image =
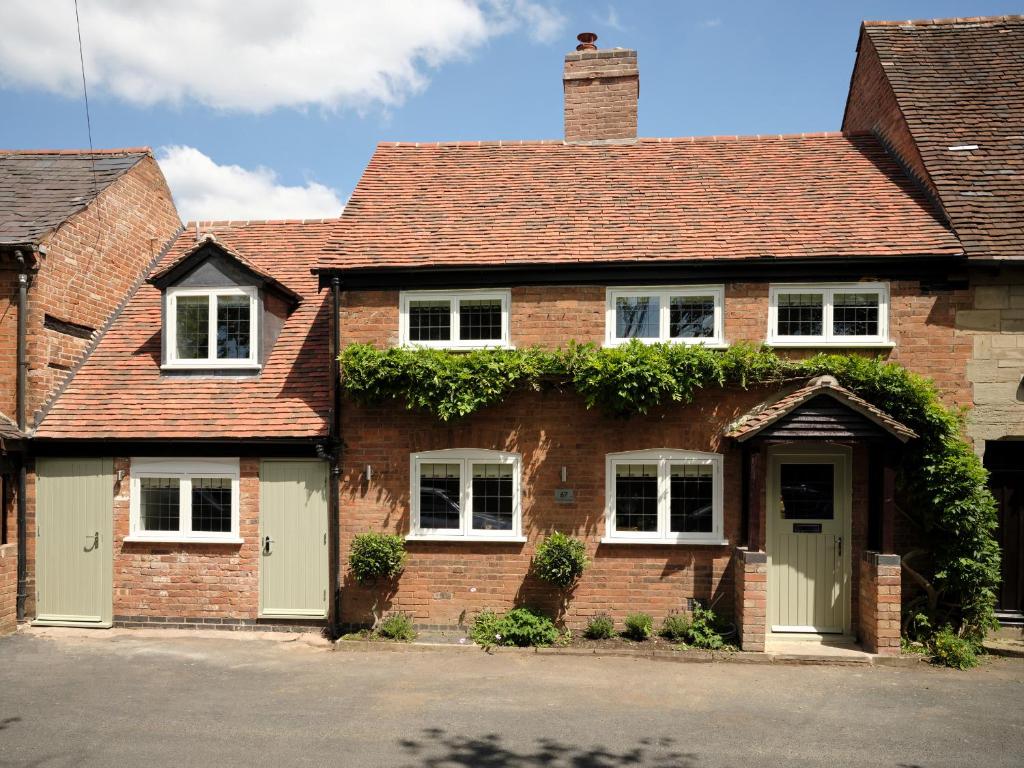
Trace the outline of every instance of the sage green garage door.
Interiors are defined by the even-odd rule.
[[[320,461],[265,460],[261,464],[260,533],[260,616],[268,618],[325,618],[328,606],[327,464]]]
[[[35,623],[83,626],[110,626],[112,614],[112,529],[113,485],[112,458],[64,459],[37,460],[36,562],[37,566],[37,607]]]

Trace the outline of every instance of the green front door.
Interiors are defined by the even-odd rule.
[[[264,460],[260,466],[260,616],[267,618],[326,618],[328,610],[328,545],[327,464],[319,461]]]
[[[113,486],[112,460],[108,458],[63,459],[38,459],[37,466],[36,551],[37,606],[35,623],[82,626],[109,626],[112,618],[112,532]]]

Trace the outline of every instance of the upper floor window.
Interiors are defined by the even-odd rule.
[[[403,344],[447,348],[467,349],[510,346],[509,313],[511,293],[507,290],[465,290],[461,291],[429,291],[402,292],[400,300],[400,341]]]
[[[255,287],[231,287],[227,288],[170,288],[167,292],[167,363],[168,367],[199,368],[255,367],[257,363],[257,328],[258,292]]]
[[[655,450],[610,454],[606,458],[606,540],[610,542],[643,543],[722,543],[724,539],[723,528],[723,467],[721,455],[700,452],[665,450]]]
[[[611,288],[607,290],[606,327],[606,344],[615,345],[638,339],[645,342],[677,342],[693,344],[723,345],[723,286],[687,286],[683,287]]]
[[[858,346],[884,345],[888,343],[889,286],[885,283],[855,283],[839,285],[772,285],[770,292],[768,342],[772,344]]]
[[[456,449],[411,454],[411,538],[461,539],[467,537],[519,540],[521,531],[520,488],[521,460],[518,454],[488,450]]]

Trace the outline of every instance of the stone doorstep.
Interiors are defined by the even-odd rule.
[[[732,652],[696,650],[684,651],[672,651],[648,649],[555,647],[525,648],[495,646],[486,650],[472,643],[458,644],[445,643],[350,640],[340,639],[334,642],[334,650],[341,652],[374,652],[409,653],[450,652],[454,653],[483,652],[490,654],[553,655],[584,657],[623,657],[682,663],[703,663],[720,662],[754,664],[816,665],[829,666],[884,666],[911,667],[927,660],[923,655],[881,656],[864,653],[857,656],[843,656],[810,653]]]

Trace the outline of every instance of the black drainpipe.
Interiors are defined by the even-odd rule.
[[[337,359],[340,352],[340,301],[341,283],[339,278],[334,275],[331,279],[332,307],[331,334],[331,358],[329,368],[332,403],[331,416],[329,424],[330,450],[331,461],[329,487],[329,512],[330,516],[329,537],[331,542],[330,577],[333,593],[333,601],[332,622],[335,635],[339,635],[341,612],[340,559],[340,477],[342,454],[342,441],[340,435],[340,421],[341,397],[339,364]]]
[[[16,354],[17,374],[16,397],[16,415],[18,430],[25,433],[27,425],[26,413],[27,379],[27,357],[26,350],[28,298],[27,292],[29,275],[26,260],[21,250],[16,250],[15,254],[18,265],[17,347]],[[21,622],[25,620],[25,608],[27,593],[27,549],[26,530],[27,508],[26,496],[27,484],[27,469],[23,451],[19,461],[17,488],[17,585],[16,608],[17,621]]]

